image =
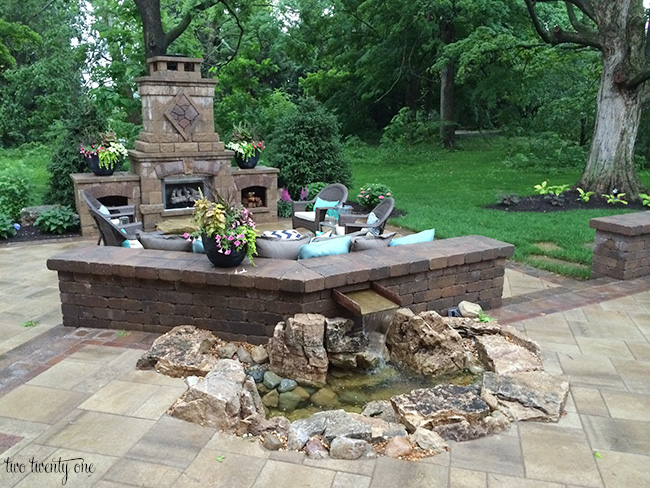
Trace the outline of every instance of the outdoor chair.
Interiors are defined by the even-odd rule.
[[[324,221],[328,210],[336,208],[337,205],[342,205],[346,202],[348,194],[348,188],[341,184],[335,183],[327,186],[320,191],[313,199],[306,201],[292,201],[292,227],[295,229],[302,227],[314,232],[319,231],[319,226],[320,222]],[[330,207],[321,207],[311,211],[306,211],[307,206],[316,202],[317,198],[325,201],[338,203]]]
[[[393,198],[387,197],[382,200],[378,205],[374,207],[370,214],[360,215],[350,214],[352,215],[341,215],[339,218],[339,224],[345,228],[345,233],[349,234],[367,229],[369,229],[365,232],[372,230],[377,229],[377,234],[383,233],[387,221],[392,211],[393,211],[395,202]],[[371,213],[379,220],[369,220],[368,218]],[[354,222],[349,222],[350,219],[354,219]]]
[[[98,241],[98,245],[103,241],[105,246],[121,246],[125,240],[136,238],[135,232],[142,229],[142,222],[131,222],[124,224],[116,224],[113,220],[123,217],[128,217],[130,220],[135,218],[135,206],[104,207],[110,213],[106,214],[99,211],[102,205],[98,200],[83,190],[80,192],[83,199],[88,206],[90,214],[96,222],[100,232],[100,237]]]

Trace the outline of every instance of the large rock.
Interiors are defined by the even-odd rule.
[[[355,439],[344,437],[339,437],[334,439],[330,446],[330,456],[334,459],[340,459],[353,460],[358,459],[364,455],[370,448],[369,444],[365,441],[360,439]]]
[[[410,442],[406,437],[394,437],[389,440],[385,448],[384,454],[388,457],[394,458],[398,458],[402,456],[405,456],[411,453],[413,449],[413,447]]]
[[[264,416],[263,406],[254,381],[245,374],[243,366],[236,360],[222,359],[217,361],[213,369],[205,376],[204,380],[187,390],[169,411],[172,416],[202,425],[213,427],[229,433],[243,434],[247,432],[249,423],[245,420],[252,416]]]
[[[218,340],[210,331],[199,329],[193,326],[187,325],[176,327],[156,339],[149,350],[138,360],[137,365],[138,369],[153,369],[168,376],[176,377],[199,376],[205,376],[217,364],[217,358],[210,352]]]
[[[291,423],[286,417],[280,416],[276,416],[268,419],[262,414],[253,414],[245,420],[248,425],[248,433],[257,436],[265,435],[269,433],[273,433],[282,436],[286,436],[290,427]]]
[[[361,414],[351,413],[347,413],[353,419],[369,426],[371,430],[370,442],[383,442],[394,437],[404,437],[408,435],[405,427],[403,424],[395,422],[388,422],[379,418],[365,416]]]
[[[433,431],[420,427],[414,433],[410,435],[410,440],[420,448],[437,454],[446,450],[449,450],[449,447],[439,434]]]
[[[287,443],[287,449],[301,450],[312,436],[322,435],[323,439],[326,444],[330,444],[336,437],[344,437],[356,439],[370,440],[372,435],[372,430],[369,425],[359,421],[352,417],[346,412],[342,410],[334,410],[328,411],[318,412],[307,418],[294,421],[289,429]]]
[[[373,418],[377,418],[389,422],[398,422],[399,419],[392,404],[389,400],[375,400],[367,403],[362,410],[361,415]]]
[[[365,349],[368,345],[368,336],[361,331],[356,333],[351,332],[354,325],[352,320],[344,318],[332,318],[326,320],[326,348],[328,353],[356,353]]]
[[[503,335],[485,335],[476,338],[476,344],[479,357],[485,366],[490,370],[498,374],[505,374],[529,371],[536,371],[543,370],[541,358],[529,350],[518,344],[508,341]]]
[[[325,324],[325,317],[317,314],[298,314],[285,322],[281,322],[276,326],[269,348],[270,369],[282,377],[288,377],[302,384],[312,386],[321,386],[325,384],[328,367],[328,357],[324,346]]]
[[[400,309],[396,313],[387,333],[386,344],[390,352],[391,361],[402,363],[417,373],[428,375],[435,375],[459,371],[465,367],[466,358],[465,349],[460,334],[444,321],[440,315],[432,311],[425,312],[415,315],[405,309]]]
[[[564,408],[569,390],[569,378],[563,375],[553,375],[545,372],[538,371],[534,372],[524,372],[505,375],[499,375],[492,373],[484,373],[482,386],[483,392],[496,398],[499,410],[503,411],[509,418],[516,420],[558,421]]]

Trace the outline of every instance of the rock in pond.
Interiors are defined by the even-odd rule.
[[[329,364],[327,354],[324,345],[325,323],[325,317],[317,314],[298,314],[284,322],[280,322],[275,328],[273,336],[270,342],[269,357],[271,370],[281,376],[292,378],[300,384],[320,387],[325,385],[327,372]]]
[[[160,373],[173,377],[204,376],[215,366],[217,359],[210,351],[218,340],[210,331],[199,329],[193,326],[186,325],[176,327],[156,339],[149,350],[138,360],[137,365],[138,369],[149,369],[153,368]]]
[[[278,386],[278,390],[281,394],[282,393],[294,390],[297,386],[297,382],[291,379],[286,378],[281,380],[280,384]]]
[[[262,397],[262,401],[263,405],[269,408],[274,408],[278,407],[279,399],[279,395],[278,390],[274,389],[272,390]]]
[[[315,405],[319,407],[328,409],[332,409],[336,408],[340,406],[340,402],[338,397],[334,391],[329,388],[322,388],[312,395],[310,401]]]
[[[248,429],[248,423],[244,420],[251,416],[256,415],[264,416],[263,406],[254,382],[251,378],[246,376],[243,366],[237,361],[225,359],[220,359],[202,381],[186,391],[170,410],[172,416],[202,425],[213,427],[229,433],[244,434]]]
[[[271,371],[265,371],[263,379],[263,383],[267,388],[272,389],[276,388],[279,385],[283,378]]]

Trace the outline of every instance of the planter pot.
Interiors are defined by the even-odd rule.
[[[86,162],[90,170],[97,176],[108,176],[112,175],[115,171],[117,167],[117,162],[108,168],[104,168],[100,167],[99,162],[99,155],[91,155],[85,157]]]
[[[215,239],[209,238],[205,235],[202,236],[202,241],[206,256],[207,256],[214,266],[222,268],[226,268],[235,267],[242,263],[247,253],[247,246],[237,251],[233,251],[228,255],[218,252]]]
[[[245,162],[241,155],[237,153],[235,155],[235,160],[239,168],[244,169],[251,169],[255,168],[259,161],[260,155],[260,151],[256,149],[254,154],[247,160]]]

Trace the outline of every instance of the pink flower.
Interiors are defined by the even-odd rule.
[[[361,190],[361,192],[359,193],[364,194],[365,192],[365,190]]]
[[[189,238],[189,235],[186,231],[183,235],[184,238],[187,239]]]
[[[224,252],[225,255],[229,255],[231,253],[231,249],[230,251],[229,249]]]
[[[230,235],[229,237],[228,235],[228,240],[231,241],[234,239],[234,236]]]
[[[361,198],[362,198],[362,195],[360,194],[356,197]]]
[[[391,194],[389,191],[386,195],[386,196],[390,196]]]
[[[237,241],[234,242],[234,245],[237,247],[239,247],[241,243],[238,239]]]
[[[216,241],[220,241],[221,237],[220,235],[216,235],[215,239]]]
[[[379,201],[380,200],[385,198],[383,197],[385,196],[382,195],[378,196]]]
[[[365,198],[368,199],[369,197],[369,195],[366,195]]]

